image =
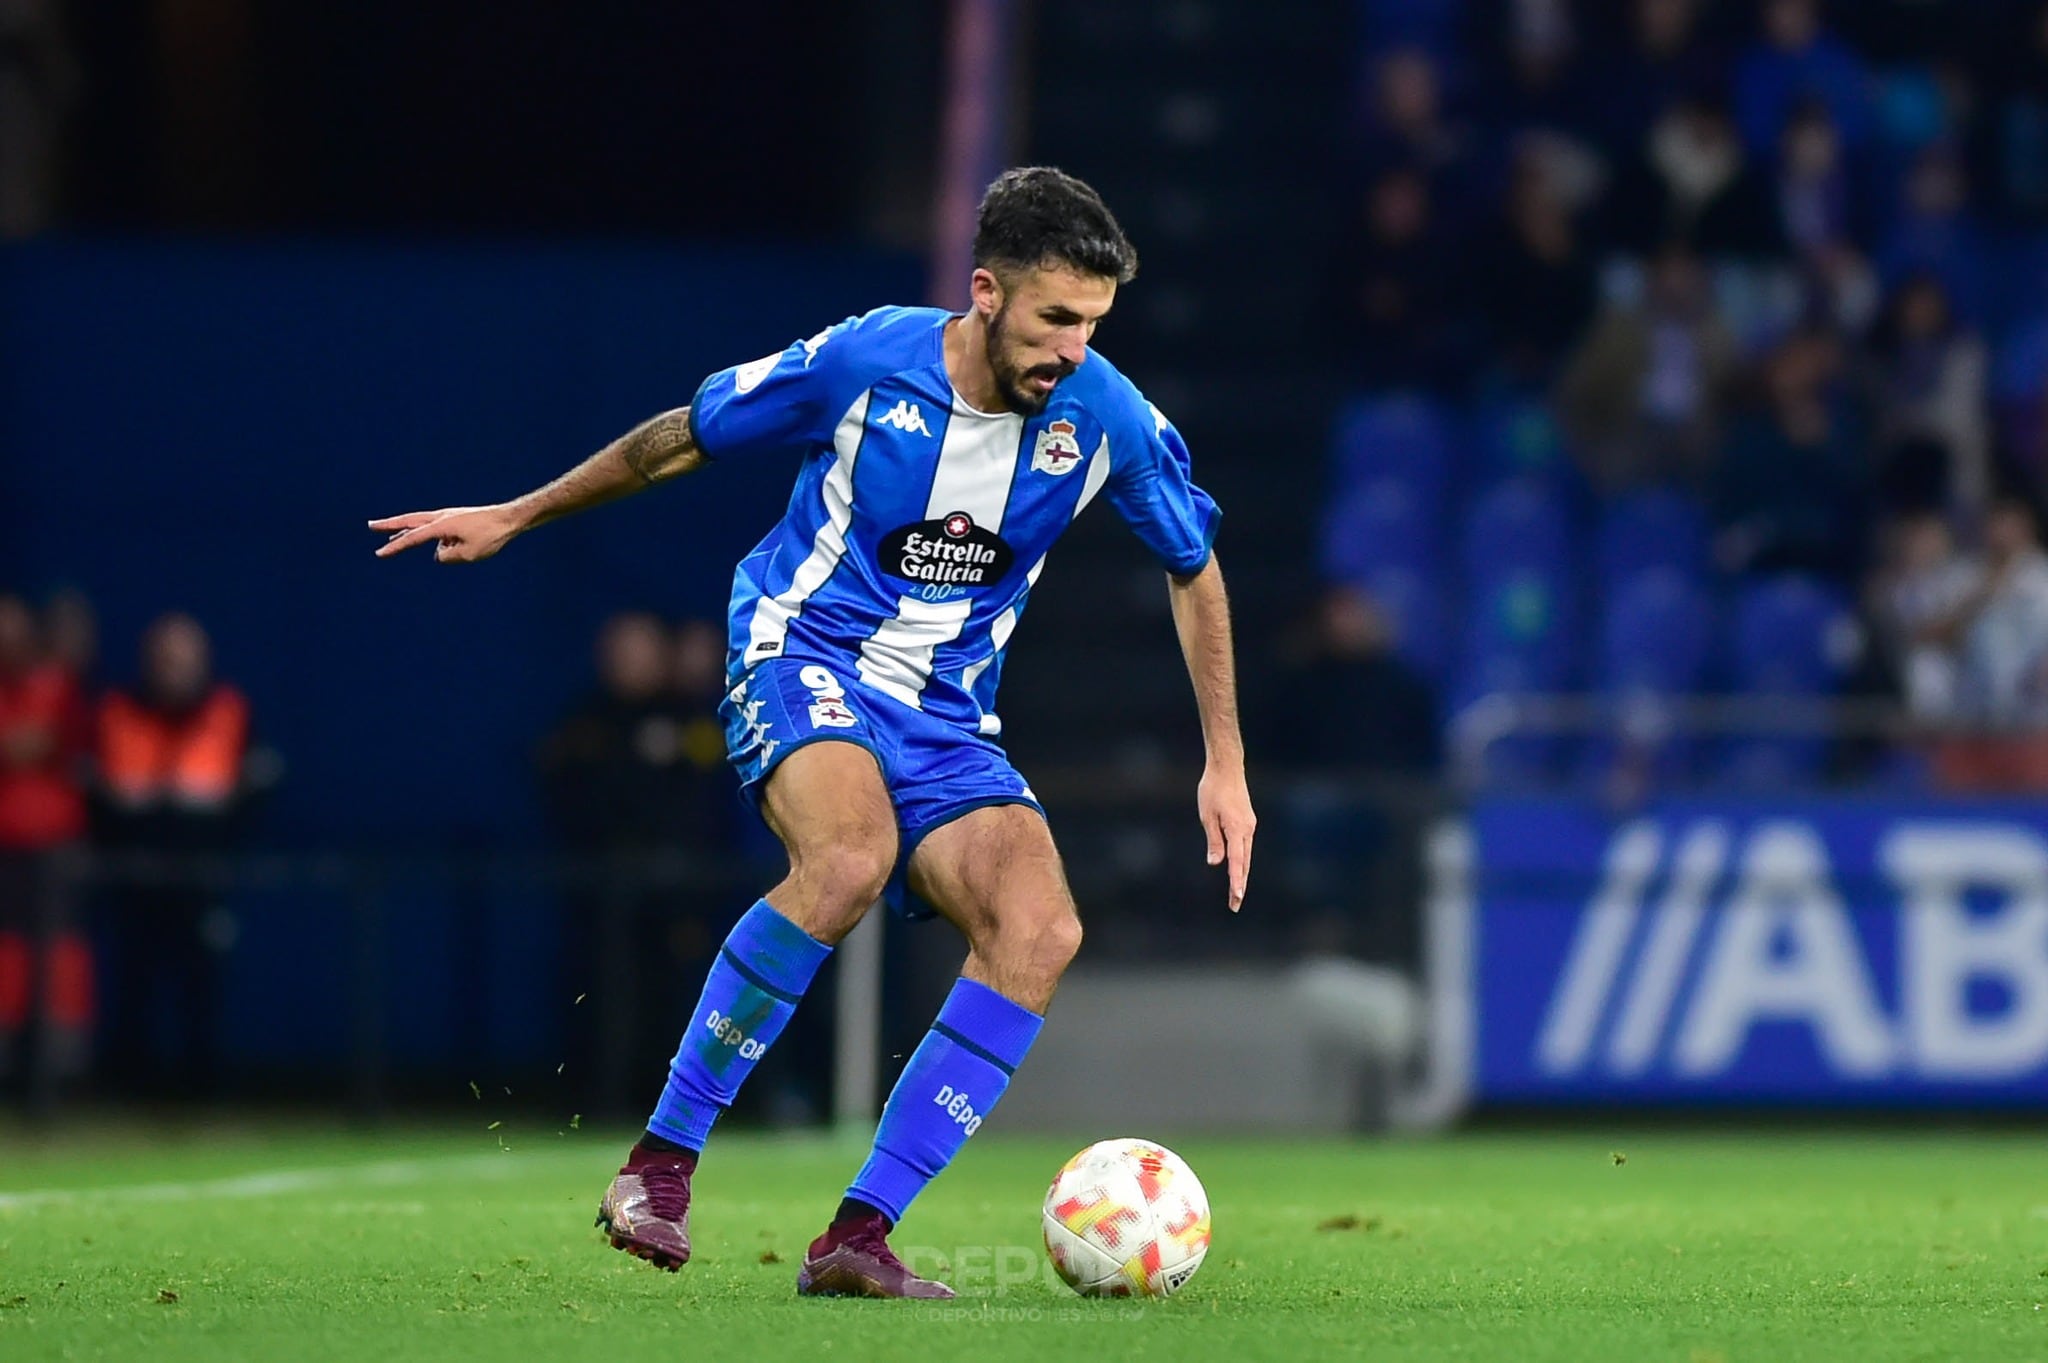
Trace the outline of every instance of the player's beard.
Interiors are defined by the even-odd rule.
[[[991,316],[987,329],[986,343],[990,366],[998,391],[1006,407],[1015,414],[1032,417],[1044,411],[1055,388],[1041,395],[1025,387],[1026,379],[1042,377],[1052,379],[1055,385],[1073,372],[1074,367],[1062,362],[1025,368],[1016,364],[1009,353],[1007,334],[1007,305]]]

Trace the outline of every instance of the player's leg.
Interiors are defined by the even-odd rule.
[[[853,743],[822,740],[793,751],[769,776],[761,803],[763,815],[788,852],[790,874],[742,917],[721,948],[671,1067],[670,1080],[648,1125],[652,1145],[698,1152],[717,1117],[783,1029],[830,950],[878,899],[897,855],[895,816],[873,754]]]
[[[971,945],[967,966],[931,1029],[904,1069],[886,1104],[870,1157],[856,1176],[830,1228],[810,1248],[799,1289],[897,1296],[951,1296],[942,1285],[915,1278],[888,1252],[885,1237],[918,1194],[942,1171],[991,1111],[1040,1030],[1044,1008],[1081,941],[1079,919],[1044,817],[1031,805],[1012,803],[975,808],[925,835],[909,859],[909,889],[959,927]]]
[[[910,885],[921,899],[939,909],[969,940],[969,957],[931,1030],[907,1063],[886,1105],[871,1156],[849,1188],[848,1197],[877,1209],[893,1224],[982,1124],[1037,1036],[1056,984],[1081,944],[1080,922],[1045,820],[1029,805],[1005,805],[975,810],[924,837],[910,860]]]
[[[970,949],[962,977],[1041,1016],[1082,941],[1082,927],[1061,861],[1043,814],[1029,804],[1004,804],[976,810],[931,832],[920,842],[909,863],[910,884],[920,898],[936,907],[967,939]]]
[[[790,875],[744,915],[725,941],[709,973],[648,1128],[602,1202],[598,1216],[615,1246],[672,1269],[687,1261],[690,1179],[711,1126],[785,1026],[824,959],[878,897],[896,858],[898,829],[866,721],[842,702],[824,706],[801,672],[770,664],[737,687],[725,706],[730,746],[744,786],[787,849]]]

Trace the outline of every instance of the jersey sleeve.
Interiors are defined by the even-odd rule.
[[[774,452],[794,452],[829,441],[841,412],[832,403],[842,386],[841,347],[832,342],[853,327],[850,320],[759,359],[710,374],[699,386],[689,408],[692,436],[699,450],[712,460]]]
[[[1131,413],[1111,434],[1111,467],[1106,492],[1113,506],[1164,567],[1177,576],[1188,576],[1206,567],[1222,512],[1211,497],[1191,480],[1191,457],[1179,432],[1159,409],[1132,393]]]

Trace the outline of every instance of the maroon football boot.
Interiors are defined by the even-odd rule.
[[[647,1150],[637,1144],[602,1199],[595,1224],[607,1232],[612,1246],[672,1272],[688,1261],[691,1253],[688,1220],[695,1156]]]
[[[846,1221],[837,1221],[811,1244],[797,1282],[799,1296],[848,1296],[885,1298],[950,1299],[956,1295],[948,1285],[916,1276],[891,1250],[886,1239],[891,1224],[878,1213]]]

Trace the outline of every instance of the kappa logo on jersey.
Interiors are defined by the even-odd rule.
[[[802,343],[805,353],[805,367],[808,368],[820,349],[825,345],[838,328],[832,327],[820,331]]]
[[[891,410],[878,419],[878,424],[892,426],[904,432],[912,432],[927,436],[932,434],[918,405],[906,399],[899,400]]]
[[[809,709],[811,722],[815,727],[850,728],[860,724],[859,716],[846,701],[844,688],[830,671],[822,666],[810,665],[800,670],[799,679],[813,694],[814,700]]]
[[[996,534],[977,526],[967,512],[957,511],[944,517],[902,526],[884,536],[877,555],[881,568],[892,575],[923,584],[973,588],[990,585],[1007,574],[1014,561],[1014,549]]]
[[[1061,477],[1079,465],[1082,453],[1076,439],[1076,427],[1072,422],[1062,419],[1051,421],[1037,437],[1033,448],[1032,469]]]

